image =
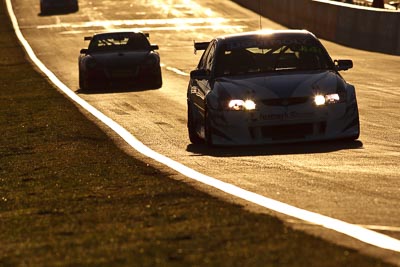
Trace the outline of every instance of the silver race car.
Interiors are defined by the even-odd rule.
[[[96,34],[91,37],[85,37],[85,40],[90,41],[88,48],[80,50],[80,55],[78,60],[79,68],[79,85],[81,90],[101,89],[126,87],[133,88],[160,88],[162,85],[162,78],[159,54],[155,51],[159,47],[156,45],[151,45],[148,40],[149,35],[141,32],[130,32],[132,31],[118,32],[112,32]]]
[[[338,139],[358,139],[360,132],[359,114],[354,86],[347,83],[338,72],[354,67],[351,60],[332,60],[325,48],[313,34],[304,30],[280,30],[276,31],[259,31],[215,37],[211,42],[194,42],[195,50],[205,50],[199,62],[196,70],[191,71],[187,94],[189,139],[194,144],[204,142],[211,145],[248,145]]]

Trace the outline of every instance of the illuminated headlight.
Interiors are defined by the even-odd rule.
[[[317,95],[314,97],[314,101],[317,106],[321,106],[322,105],[336,103],[340,101],[340,99],[339,94],[334,93],[336,94],[321,95]]]
[[[314,101],[317,106],[324,105],[325,103],[325,97],[322,95],[317,95],[314,97]]]
[[[254,110],[256,107],[256,105],[254,101],[250,100],[231,100],[228,105],[229,109],[234,110]]]

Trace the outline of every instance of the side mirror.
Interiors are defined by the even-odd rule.
[[[353,64],[352,60],[336,60],[334,61],[335,65],[335,66],[338,71],[342,71],[343,69],[343,71],[353,68]]]
[[[151,45],[151,50],[158,50],[159,48],[159,46],[154,44]]]
[[[199,70],[194,70],[190,72],[190,78],[192,79],[196,79],[200,80],[205,79],[209,79],[209,72],[207,70],[203,69],[197,69]]]
[[[81,49],[80,52],[80,54],[87,54],[88,53],[88,49]]]

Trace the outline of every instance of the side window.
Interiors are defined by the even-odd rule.
[[[211,71],[213,69],[213,65],[215,56],[215,48],[216,46],[214,42],[210,47],[210,49],[206,59],[206,63],[205,68],[206,70]]]
[[[209,49],[210,45],[203,53],[198,65],[198,69],[205,69],[207,56],[209,51]]]
[[[215,44],[213,41],[207,48],[203,54],[198,66],[198,69],[202,69],[209,70],[209,72],[212,68],[212,63],[214,58]]]

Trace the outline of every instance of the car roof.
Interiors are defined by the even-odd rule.
[[[261,30],[257,31],[254,31],[239,33],[225,35],[219,36],[214,39],[219,40],[225,40],[226,42],[235,41],[248,38],[267,35],[276,38],[295,39],[299,39],[310,38],[317,39],[315,35],[312,33],[306,30]]]
[[[123,34],[129,35],[132,34],[139,34],[145,36],[146,36],[146,34],[142,32],[138,31],[128,31],[124,30],[126,31],[117,31],[107,32],[95,33],[93,36],[93,37],[98,36],[118,34],[120,35]]]

